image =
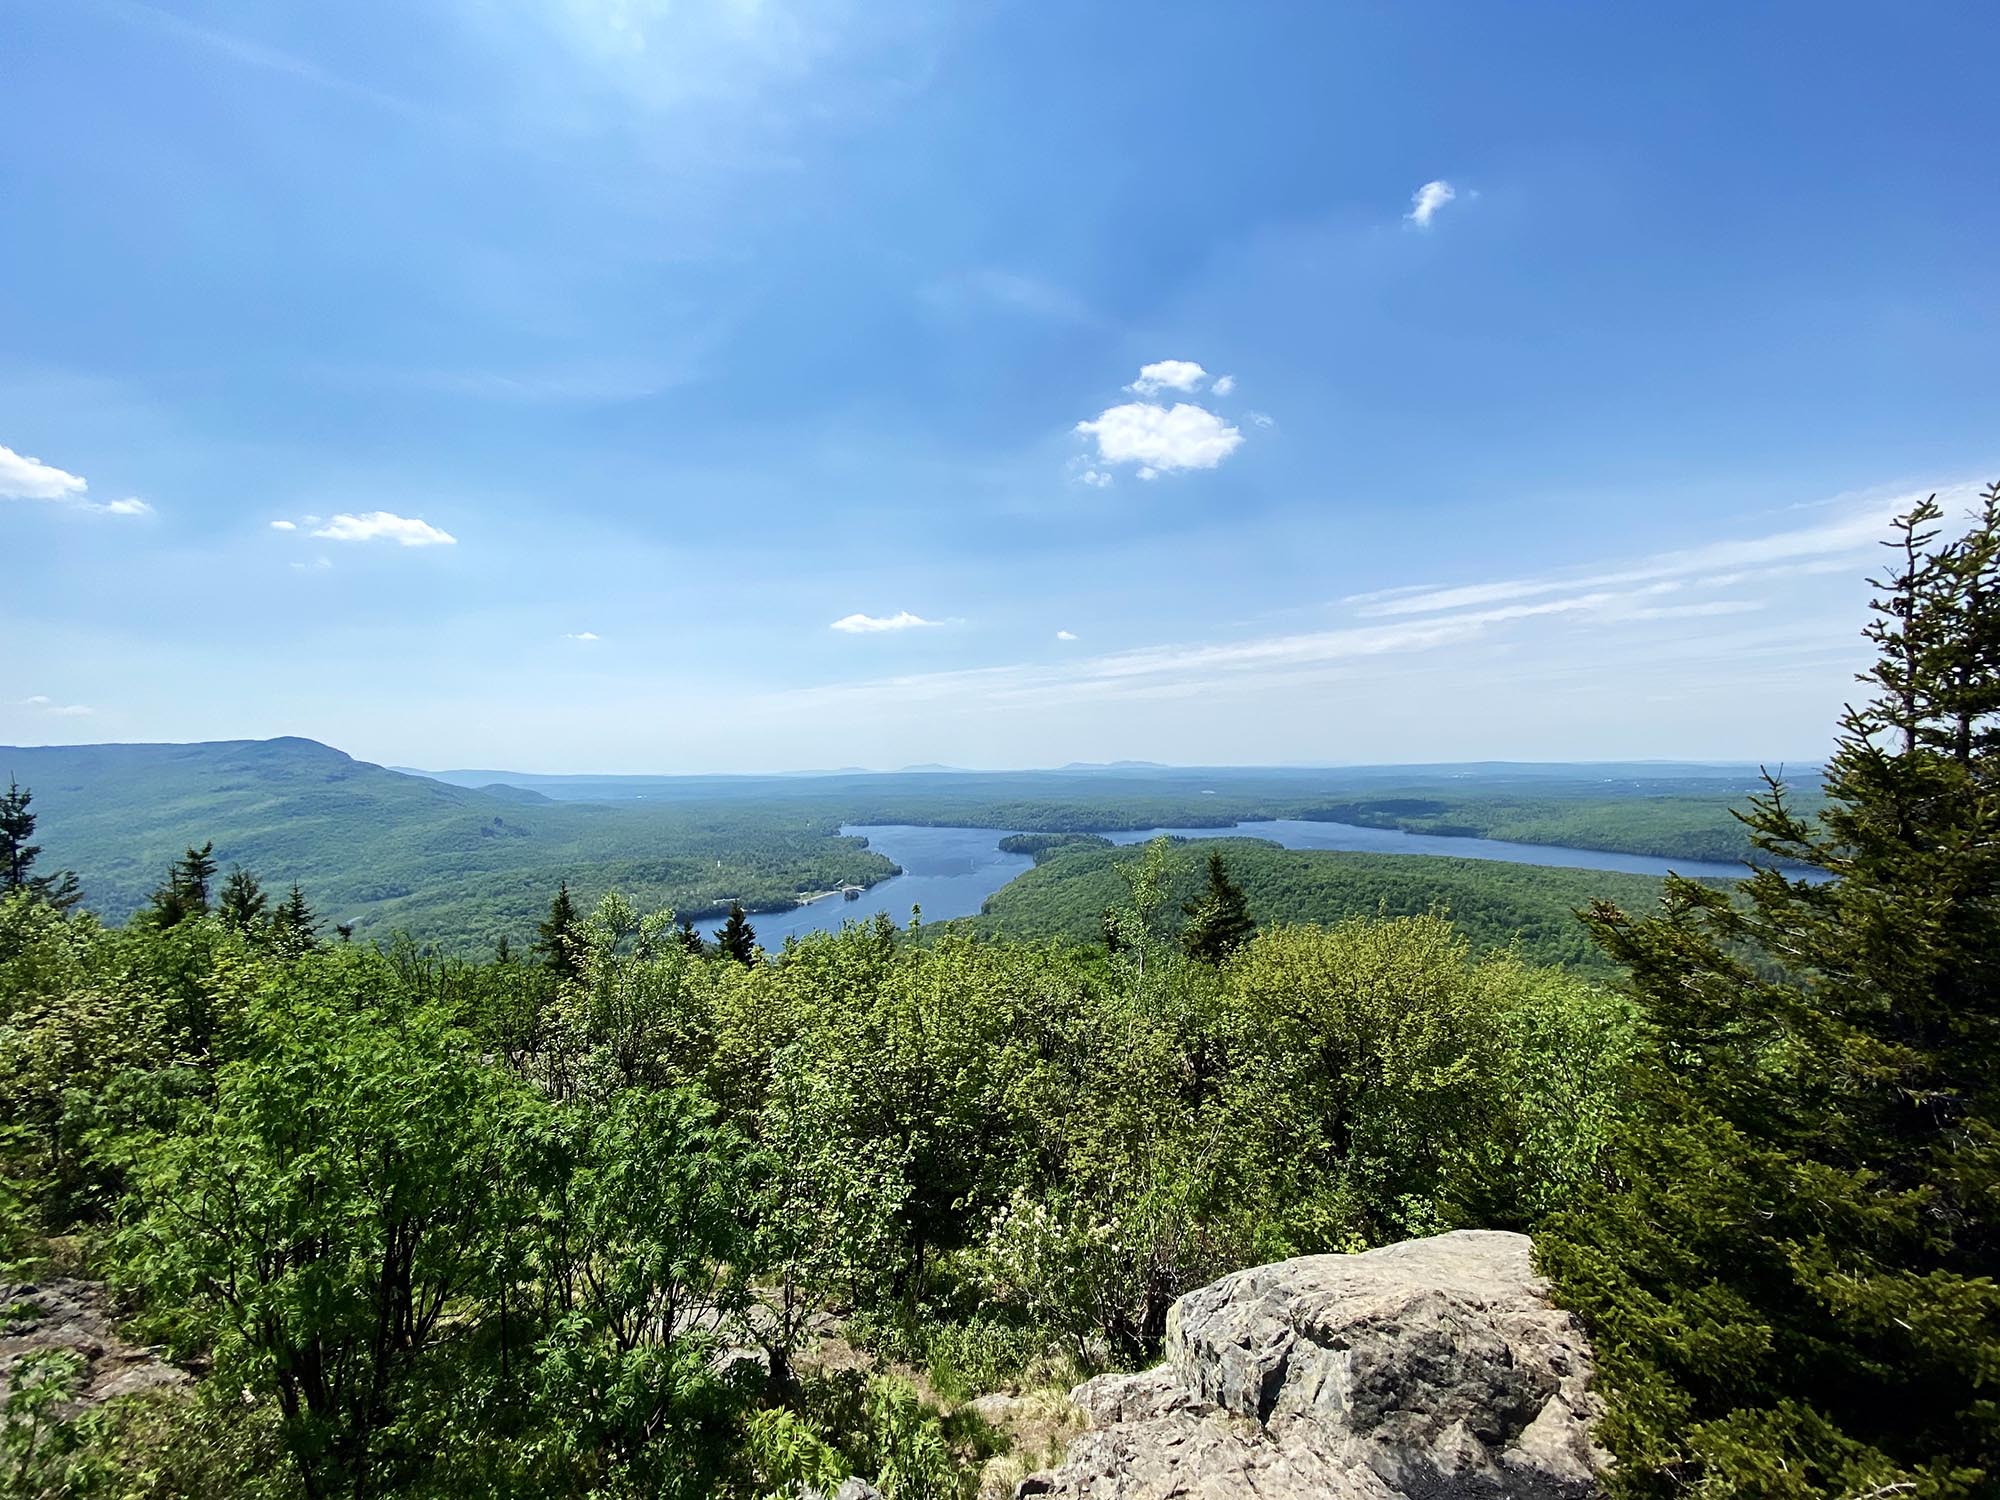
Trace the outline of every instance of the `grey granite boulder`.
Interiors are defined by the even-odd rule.
[[[1589,1500],[1606,1461],[1589,1440],[1591,1361],[1583,1334],[1571,1316],[1550,1306],[1524,1235],[1462,1230],[1360,1254],[1307,1257],[1234,1274],[1180,1299],[1169,1316],[1163,1367],[1141,1375],[1099,1377],[1071,1394],[1092,1424],[1059,1469],[1023,1480],[1016,1494],[1118,1500],[1343,1497],[1367,1500]]]

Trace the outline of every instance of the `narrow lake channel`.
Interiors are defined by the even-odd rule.
[[[787,936],[838,928],[843,922],[867,919],[882,911],[900,924],[907,923],[912,905],[919,906],[927,922],[976,915],[988,897],[1033,865],[1031,857],[1002,852],[997,845],[1009,830],[907,825],[851,825],[841,832],[866,838],[870,848],[898,864],[904,873],[879,883],[852,901],[835,894],[789,911],[753,914],[752,923],[761,944],[775,950]],[[1466,837],[1430,835],[1336,823],[1298,820],[1268,820],[1215,828],[1159,828],[1110,831],[1102,835],[1117,844],[1140,844],[1161,834],[1197,839],[1240,837],[1264,839],[1288,848],[1441,856],[1658,875],[1674,872],[1693,877],[1739,878],[1746,872],[1740,864],[1666,858]],[[721,924],[719,920],[703,924],[710,936]]]

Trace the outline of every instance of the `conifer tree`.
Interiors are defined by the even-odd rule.
[[[1989,1393],[2000,1358],[2000,485],[1962,539],[1940,541],[1941,510],[1928,501],[1897,522],[1896,560],[1867,632],[1879,659],[1861,679],[1873,696],[1843,714],[1820,813],[1808,820],[1776,779],[1744,818],[1766,854],[1817,868],[1821,882],[1768,865],[1730,894],[1672,879],[1659,914],[1639,919],[1600,903],[1587,918],[1599,943],[1626,967],[1652,1037],[1631,1082],[1632,1108],[1600,1185],[1541,1238],[1542,1264],[1592,1330],[1612,1406],[1598,1433],[1619,1460],[1613,1483],[1626,1495],[1977,1496],[2000,1488],[2000,1409]]]
[[[317,947],[318,919],[308,904],[299,885],[294,882],[288,895],[273,912],[270,924],[273,944],[281,953],[295,957]]]
[[[578,979],[581,974],[580,920],[565,880],[551,902],[548,917],[538,924],[534,949],[547,969],[560,979]]]
[[[695,956],[702,956],[708,951],[701,935],[689,918],[682,916],[677,921],[676,935],[683,948],[689,953]]]
[[[219,867],[212,854],[212,841],[207,841],[199,850],[190,846],[176,866],[172,879],[192,912],[207,913],[211,903],[211,883]]]
[[[33,874],[33,867],[42,848],[29,842],[37,826],[37,815],[30,811],[31,793],[11,778],[7,793],[0,795],[0,896],[23,888],[59,910],[68,910],[81,899],[75,872],[66,870],[44,875]]]
[[[724,925],[716,935],[716,952],[747,966],[755,962],[755,934],[741,902],[732,903]]]
[[[33,864],[41,851],[39,846],[28,842],[36,829],[37,817],[30,810],[31,794],[10,777],[10,786],[4,797],[0,797],[0,884],[9,892],[27,885]]]
[[[239,933],[249,933],[261,925],[267,905],[267,897],[253,874],[241,866],[235,866],[222,888],[217,910],[225,924]]]
[[[153,893],[146,917],[154,926],[165,929],[190,918],[206,914],[210,909],[210,886],[217,869],[210,840],[199,849],[190,846],[182,857],[171,864],[165,883]]]
[[[1246,893],[1231,879],[1221,853],[1213,849],[1208,853],[1204,890],[1184,902],[1183,911],[1188,919],[1180,937],[1185,952],[1191,957],[1211,963],[1220,963],[1256,933],[1255,923],[1249,913]]]

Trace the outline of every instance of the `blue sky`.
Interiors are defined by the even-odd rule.
[[[2000,479],[2000,162],[1987,100],[2000,17],[1989,5],[918,4],[695,0],[355,0],[335,7],[122,0],[0,0],[0,706],[0,743],[308,735],[388,763],[611,771],[750,770],[931,761],[1002,767],[1124,757],[1214,763],[1815,756],[1851,683],[1873,534],[1901,496]]]

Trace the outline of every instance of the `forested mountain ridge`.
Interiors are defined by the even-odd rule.
[[[78,871],[90,909],[109,920],[121,921],[145,903],[171,861],[187,847],[212,839],[220,866],[246,865],[274,888],[303,883],[330,919],[354,923],[360,935],[385,935],[401,927],[482,947],[533,922],[555,884],[567,878],[595,893],[615,886],[694,915],[722,911],[733,899],[754,906],[784,905],[796,892],[893,874],[893,864],[838,833],[838,818],[748,808],[558,803],[517,787],[465,788],[385,769],[310,739],[0,749],[0,772],[33,789],[49,864]]]

